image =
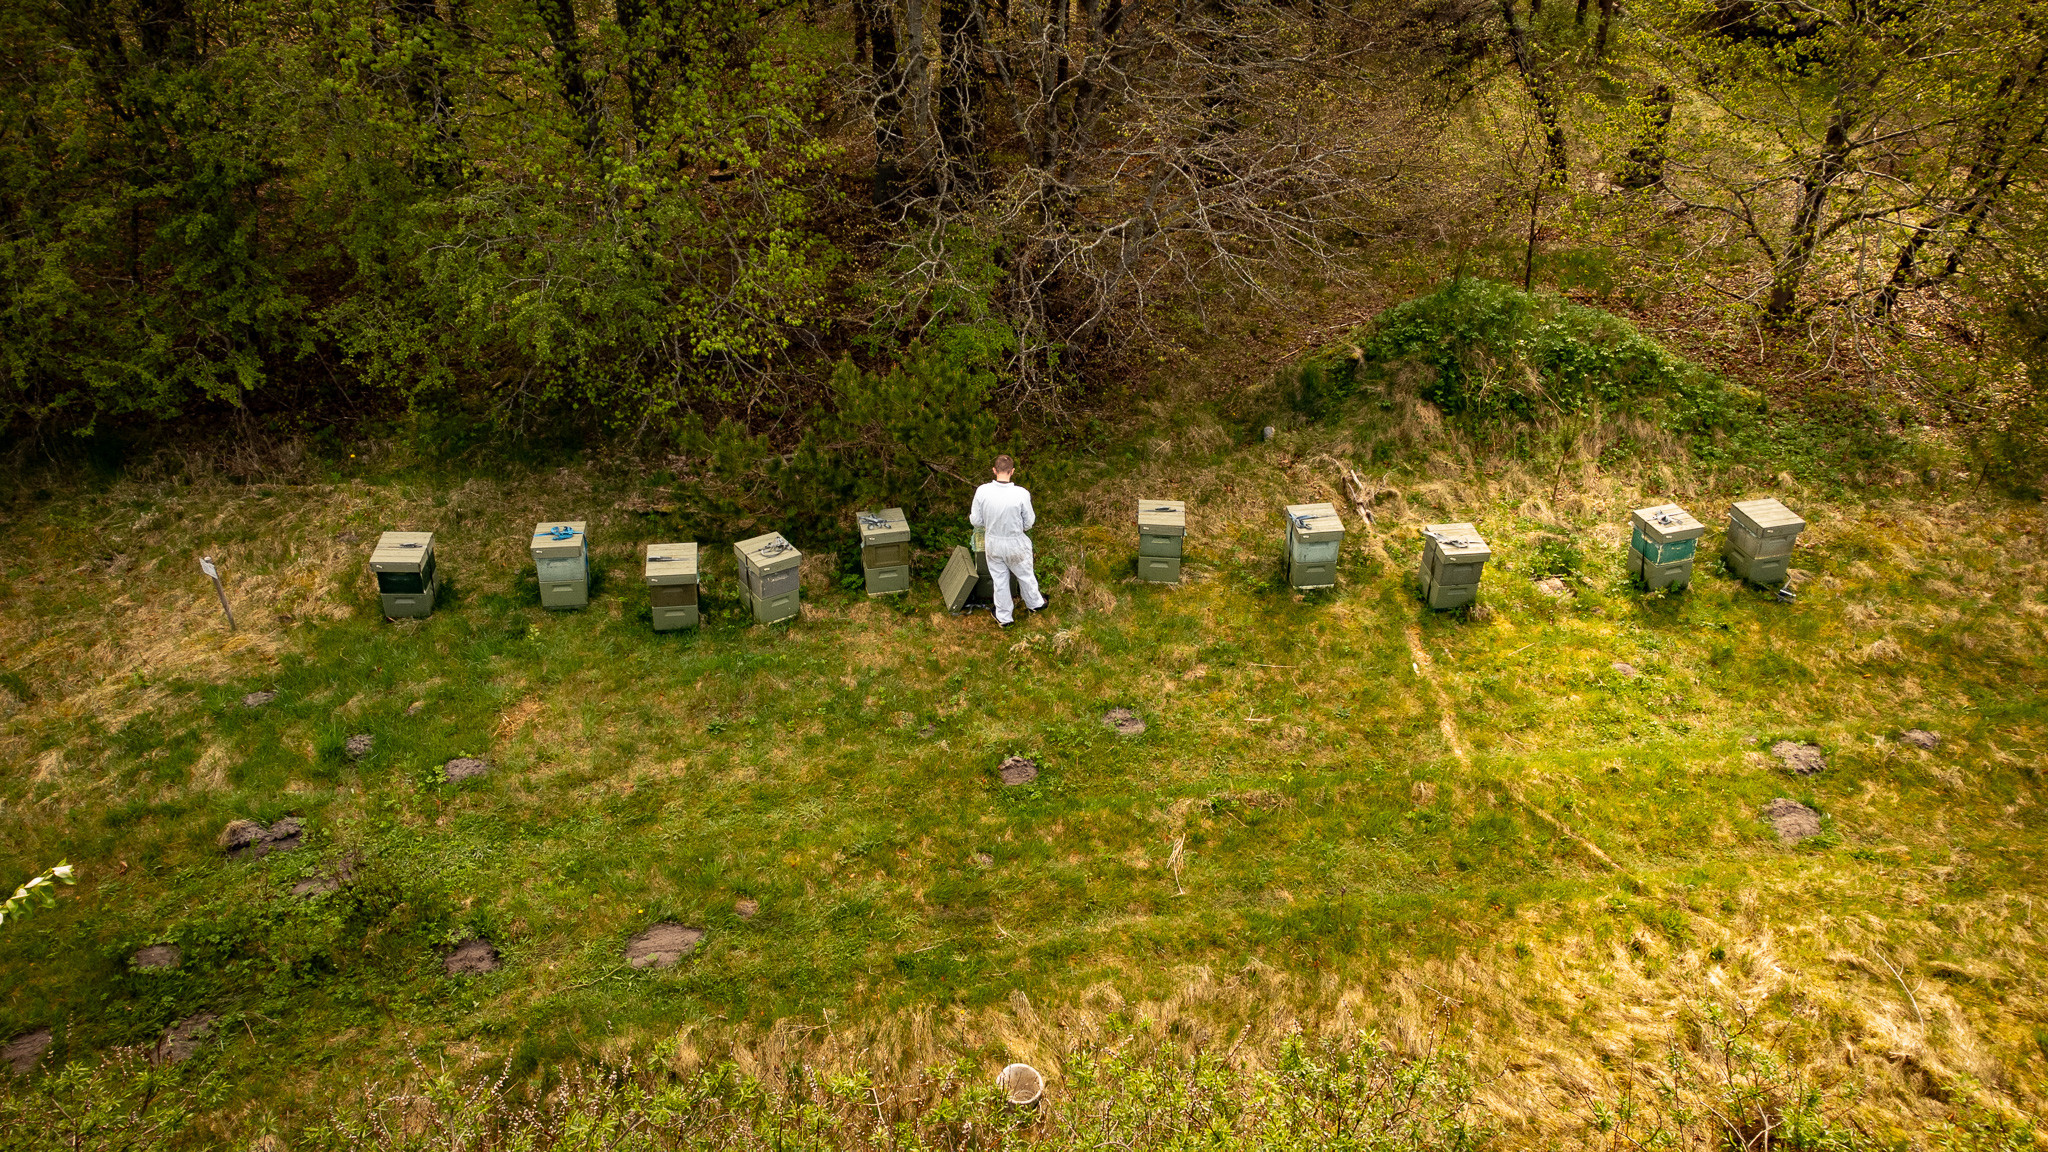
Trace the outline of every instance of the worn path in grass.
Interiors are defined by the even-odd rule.
[[[2046,564],[2040,507],[1892,492],[1829,495],[1740,475],[1576,474],[1552,508],[1552,477],[1439,463],[1383,480],[1372,528],[1355,522],[1336,592],[1299,595],[1278,586],[1278,503],[1343,497],[1315,457],[1365,452],[1341,434],[1227,450],[1199,423],[1065,492],[1042,492],[1041,570],[1055,605],[1012,631],[939,610],[929,555],[908,598],[876,602],[841,591],[825,556],[807,563],[803,619],[756,628],[737,604],[729,551],[706,539],[706,627],[693,635],[650,632],[636,545],[673,536],[640,482],[571,471],[438,483],[400,473],[308,485],[112,487],[16,506],[8,573],[0,865],[24,875],[67,856],[82,876],[59,912],[10,928],[0,960],[0,1038],[50,1025],[55,1060],[142,1042],[200,1010],[224,1014],[201,1055],[257,1113],[304,1114],[334,1083],[403,1073],[415,1047],[538,1076],[565,1060],[651,1051],[678,1065],[717,1055],[907,1066],[947,1058],[1030,1059],[1057,1075],[1062,1054],[1137,1021],[1253,1059],[1290,1027],[1377,1027],[1409,1046],[1448,1038],[1496,1072],[1483,1096],[1502,1120],[1538,1133],[1630,1074],[1713,1003],[1752,1013],[1802,1062],[1864,1085],[1870,1124],[1903,1122],[1962,1092],[2014,1109],[2039,1105],[2048,1057],[2038,896]],[[1767,492],[1806,512],[1800,599],[1785,605],[1710,570],[1686,596],[1641,596],[1622,577],[1626,508],[1674,497],[1713,521],[1729,500]],[[1496,549],[1479,614],[1429,615],[1409,591],[1421,522],[1472,519]],[[434,529],[451,594],[431,620],[383,622],[363,564],[376,531]],[[601,582],[586,612],[542,612],[523,546],[535,520],[588,517]],[[1191,500],[1186,584],[1133,584],[1130,509],[1138,495]],[[214,840],[230,819],[304,818],[304,848],[226,861]],[[628,967],[626,939],[663,920],[708,930],[697,950],[665,971]],[[1760,815],[1780,795],[1820,811],[1822,836],[1783,847]],[[1584,557],[1557,596],[1536,587],[1532,558],[1562,540]],[[450,977],[442,956],[472,935],[497,946],[501,971]],[[1765,752],[1785,737],[1820,744],[1829,768],[1796,780]],[[194,558],[220,560],[244,630],[228,635]],[[126,958],[157,942],[180,947],[177,969],[137,971]],[[994,770],[1012,752],[1038,760],[1035,783],[1007,789]],[[449,785],[441,764],[483,757],[490,773]],[[1118,706],[1146,721],[1134,737],[1101,723]],[[1933,751],[1896,741],[1906,727],[1940,733]]]

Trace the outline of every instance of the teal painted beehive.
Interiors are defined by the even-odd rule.
[[[1335,586],[1336,569],[1345,527],[1333,506],[1327,502],[1285,506],[1284,513],[1286,524],[1285,542],[1288,582],[1293,588],[1306,589]]]
[[[1804,521],[1776,499],[1765,498],[1733,503],[1723,549],[1723,560],[1732,573],[1753,584],[1764,586],[1783,584],[1789,576],[1789,561],[1798,536],[1806,526]]]
[[[390,619],[426,617],[432,613],[437,589],[437,575],[432,532],[384,532],[380,536],[370,559],[370,567],[377,581],[382,614]]]
[[[1632,532],[1628,553],[1628,572],[1649,590],[1686,587],[1690,584],[1698,539],[1705,533],[1705,526],[1676,503],[1632,510],[1631,515]]]
[[[588,604],[588,559],[586,521],[560,521],[538,523],[531,538],[530,551],[535,561],[542,606],[551,609],[580,609]]]
[[[875,596],[905,592],[909,589],[912,535],[906,516],[900,508],[891,508],[876,512],[857,512],[856,519],[861,538],[861,556],[867,595]]]
[[[1186,506],[1184,501],[1140,499],[1137,506],[1139,541],[1137,568],[1139,578],[1148,582],[1179,583],[1186,524]]]
[[[698,547],[695,542],[652,544],[647,547],[644,565],[644,580],[648,587],[653,627],[656,632],[698,627],[700,622]]]
[[[1468,523],[1427,524],[1422,530],[1425,538],[1418,574],[1419,592],[1430,609],[1440,610],[1462,607],[1475,602],[1485,565],[1493,557],[1490,548],[1472,524]]]

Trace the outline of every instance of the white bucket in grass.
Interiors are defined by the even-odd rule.
[[[1005,1067],[997,1076],[997,1086],[1005,1092],[1008,1102],[1015,1105],[1027,1105],[1035,1103],[1043,1093],[1043,1079],[1039,1072],[1027,1064],[1014,1063]]]

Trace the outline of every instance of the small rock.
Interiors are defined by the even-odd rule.
[[[455,782],[489,773],[490,765],[482,759],[464,757],[450,760],[443,767],[449,782]]]
[[[629,939],[625,952],[629,965],[636,969],[671,967],[697,947],[706,934],[704,929],[686,926],[673,922],[662,922]]]
[[[154,944],[138,950],[130,959],[131,967],[138,970],[155,970],[174,969],[180,966],[182,959],[182,952],[177,946],[166,944]]]
[[[1820,816],[1816,811],[1798,802],[1782,797],[1771,800],[1764,808],[1764,816],[1784,844],[1790,845],[1821,834]]]
[[[1033,781],[1039,776],[1039,769],[1033,760],[1020,756],[1010,756],[1003,761],[998,770],[1000,781],[1007,786],[1022,785]]]
[[[1275,438],[1276,430],[1274,426],[1265,426],[1262,430],[1262,440],[1269,442]]]
[[[1569,589],[1561,578],[1554,576],[1549,576],[1534,581],[1534,585],[1538,591],[1553,597],[1563,597],[1569,594]]]
[[[50,1028],[43,1027],[18,1035],[0,1046],[0,1062],[6,1063],[16,1075],[28,1075],[53,1041],[53,1034]]]
[[[502,966],[500,955],[490,942],[481,938],[472,937],[455,946],[447,955],[444,961],[444,969],[450,976],[481,975],[496,971]]]
[[[736,914],[743,920],[750,920],[759,913],[759,902],[753,898],[743,897],[736,900],[734,906]]]
[[[1641,675],[1640,671],[1629,663],[1616,661],[1610,666],[1617,672],[1628,678],[1635,678]]]
[[[174,1023],[162,1036],[151,1055],[152,1062],[158,1064],[180,1063],[194,1055],[219,1018],[215,1013],[200,1013]]]
[[[1902,743],[1924,750],[1934,750],[1939,746],[1941,739],[1938,735],[1926,730],[1912,729],[1900,732],[1898,738]]]
[[[1796,743],[1791,741],[1779,741],[1770,748],[1771,753],[1782,761],[1787,770],[1797,776],[1810,776],[1824,769],[1826,764],[1822,751],[1817,745]]]
[[[425,707],[424,701],[415,701],[406,709],[405,714],[408,716],[418,715]]]
[[[1102,718],[1102,723],[1124,736],[1142,734],[1147,728],[1146,722],[1128,708],[1116,708],[1105,713]]]
[[[241,702],[244,707],[250,709],[260,708],[274,701],[279,694],[273,690],[264,690],[245,695]]]
[[[344,751],[350,760],[360,760],[368,756],[374,750],[375,738],[373,734],[365,733],[359,733],[348,737],[344,744]]]

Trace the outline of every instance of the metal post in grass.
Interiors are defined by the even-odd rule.
[[[236,631],[235,621],[217,569],[209,556],[200,558],[200,569],[211,579],[231,632]]]

